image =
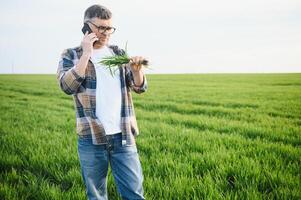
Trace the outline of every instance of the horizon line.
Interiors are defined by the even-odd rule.
[[[144,73],[147,75],[153,75],[151,74],[158,75],[175,75],[180,74],[178,75],[189,74],[301,74],[301,71],[297,72],[297,71],[295,72],[189,72],[171,73]],[[0,75],[56,75],[56,73],[0,73]]]

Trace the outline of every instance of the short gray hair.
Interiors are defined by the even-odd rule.
[[[101,5],[95,4],[97,5],[93,5],[86,9],[86,10],[84,14],[84,22],[85,22],[95,17],[97,17],[101,19],[108,20],[106,19],[111,19],[112,15],[111,11],[105,7]]]

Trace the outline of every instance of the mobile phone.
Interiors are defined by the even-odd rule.
[[[92,33],[92,31],[88,24],[86,23],[84,23],[84,25],[82,29],[83,34],[85,34],[88,30],[88,34]],[[93,46],[96,42],[96,41],[93,43]]]
[[[82,29],[83,34],[84,34],[88,31],[89,34],[93,32],[92,31],[91,29],[87,23],[84,23],[84,25]]]

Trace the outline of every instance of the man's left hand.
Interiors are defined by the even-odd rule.
[[[133,73],[137,73],[140,72],[140,71],[142,67],[142,63],[144,59],[143,57],[139,56],[134,56],[136,57],[131,57],[130,60],[130,64],[131,70]]]

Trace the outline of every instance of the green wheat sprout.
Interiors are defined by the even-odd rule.
[[[100,63],[107,67],[106,68],[110,70],[111,75],[113,76],[118,69],[118,67],[124,64],[128,64],[130,61],[131,60],[127,53],[127,43],[126,41],[125,50],[125,54],[123,55],[117,55],[104,57],[99,63]],[[142,65],[147,68],[149,68],[148,66],[148,62],[147,60],[143,60]]]

